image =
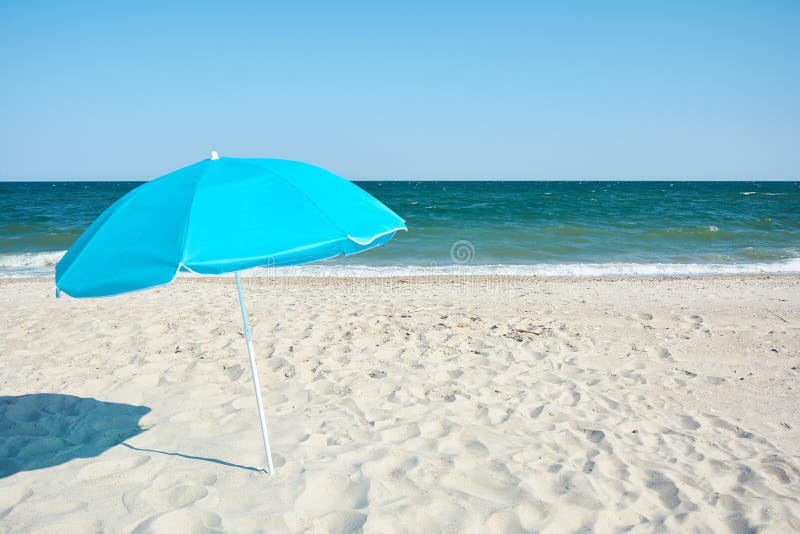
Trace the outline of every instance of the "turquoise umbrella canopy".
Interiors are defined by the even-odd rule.
[[[242,316],[268,471],[274,471],[250,329],[238,270],[259,266],[288,266],[357,253],[387,242],[397,231],[406,229],[402,219],[370,195],[347,180],[318,167],[290,160],[219,158],[214,151],[212,157],[139,186],[121,198],[100,215],[77,240],[56,266],[56,294],[62,291],[73,297],[103,297],[170,283],[180,271],[210,274],[234,272]]]
[[[56,267],[56,289],[74,297],[99,297],[143,289],[172,282],[179,270],[205,274],[221,274],[257,266],[288,266],[357,253],[387,242],[397,231],[406,229],[402,219],[373,197],[352,183],[324,169],[300,162],[277,159],[243,159],[214,156],[139,186],[121,198],[98,217],[68,251]]]

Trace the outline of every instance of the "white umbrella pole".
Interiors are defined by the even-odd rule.
[[[243,321],[244,330],[255,392],[266,458],[268,471],[271,475],[274,471],[269,441],[260,388],[256,363],[253,348],[249,323],[243,297],[242,289],[239,275],[236,271],[235,277]]]

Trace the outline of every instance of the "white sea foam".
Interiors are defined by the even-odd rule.
[[[555,277],[659,277],[724,275],[743,274],[800,274],[800,257],[771,262],[751,263],[579,263],[512,265],[440,265],[418,266],[383,266],[332,264],[328,263],[276,268],[255,268],[244,272],[246,276],[300,277],[406,277],[429,276],[484,276],[489,275]],[[54,267],[64,252],[31,253],[30,254],[0,255],[0,278],[39,277],[54,277]],[[181,272],[181,276],[199,276]]]
[[[656,277],[699,276],[745,274],[800,274],[800,257],[786,260],[764,263],[696,264],[650,263],[579,263],[512,265],[453,265],[431,266],[376,266],[354,265],[312,265],[267,269],[252,269],[246,274],[258,276],[293,277],[362,277],[433,276],[488,276],[492,275],[509,276],[568,277]]]
[[[27,253],[19,254],[0,254],[0,278],[54,276],[54,269],[56,264],[61,258],[66,251],[57,251],[55,252]]]
[[[747,196],[751,195],[758,194],[766,196],[783,196],[784,194],[785,193],[764,192],[746,191],[748,192],[742,192],[739,194]]]

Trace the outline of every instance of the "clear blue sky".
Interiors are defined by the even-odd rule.
[[[0,0],[0,179],[148,179],[203,158],[212,147],[224,155],[282,157],[316,163],[354,179],[800,179],[800,1],[471,2],[107,2]]]

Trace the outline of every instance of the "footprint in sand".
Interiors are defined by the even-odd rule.
[[[381,439],[385,441],[401,443],[405,441],[420,435],[420,431],[419,427],[415,422],[410,424],[402,424],[384,429],[381,433]]]
[[[544,409],[544,405],[540,405],[530,411],[529,415],[531,418],[535,418],[539,417]]]
[[[656,471],[649,471],[647,479],[645,483],[646,487],[652,490],[656,493],[663,504],[669,509],[673,509],[679,506],[681,502],[678,489],[674,482],[668,478],[663,473]]]
[[[348,476],[329,477],[323,474],[309,475],[304,490],[297,498],[295,509],[301,511],[311,517],[325,510],[337,509],[356,509],[365,508],[368,504],[368,495],[370,487],[370,481],[356,474]]]
[[[489,454],[489,450],[488,447],[478,440],[472,440],[464,443],[464,448],[471,454],[479,456],[485,456]]]
[[[81,481],[96,480],[104,477],[130,475],[132,470],[146,463],[150,460],[150,456],[146,455],[131,457],[121,460],[105,460],[93,461],[79,471],[76,476],[76,479]]]
[[[183,507],[195,502],[207,496],[208,492],[207,488],[201,486],[191,485],[184,485],[172,489],[169,493],[169,502],[174,507]]]
[[[207,487],[216,483],[217,479],[216,475],[208,473],[204,474],[200,473],[193,474],[179,473],[159,475],[146,487],[129,491],[123,495],[123,503],[129,511],[149,513],[161,508],[160,503],[167,501],[174,507],[186,506],[206,497],[209,493]]]
[[[367,519],[366,515],[362,513],[354,511],[336,511],[324,515],[320,518],[313,521],[308,530],[312,531],[329,532],[361,532]]]
[[[685,429],[690,430],[696,430],[700,428],[701,424],[692,417],[687,415],[685,415],[680,417],[681,424]]]
[[[133,530],[133,534],[172,534],[178,532],[210,532],[222,530],[222,520],[218,515],[210,512],[200,512],[187,509],[181,509],[154,516],[142,522]]]
[[[594,443],[598,443],[602,441],[605,437],[605,432],[598,430],[591,429],[585,431],[586,436],[588,440]]]

